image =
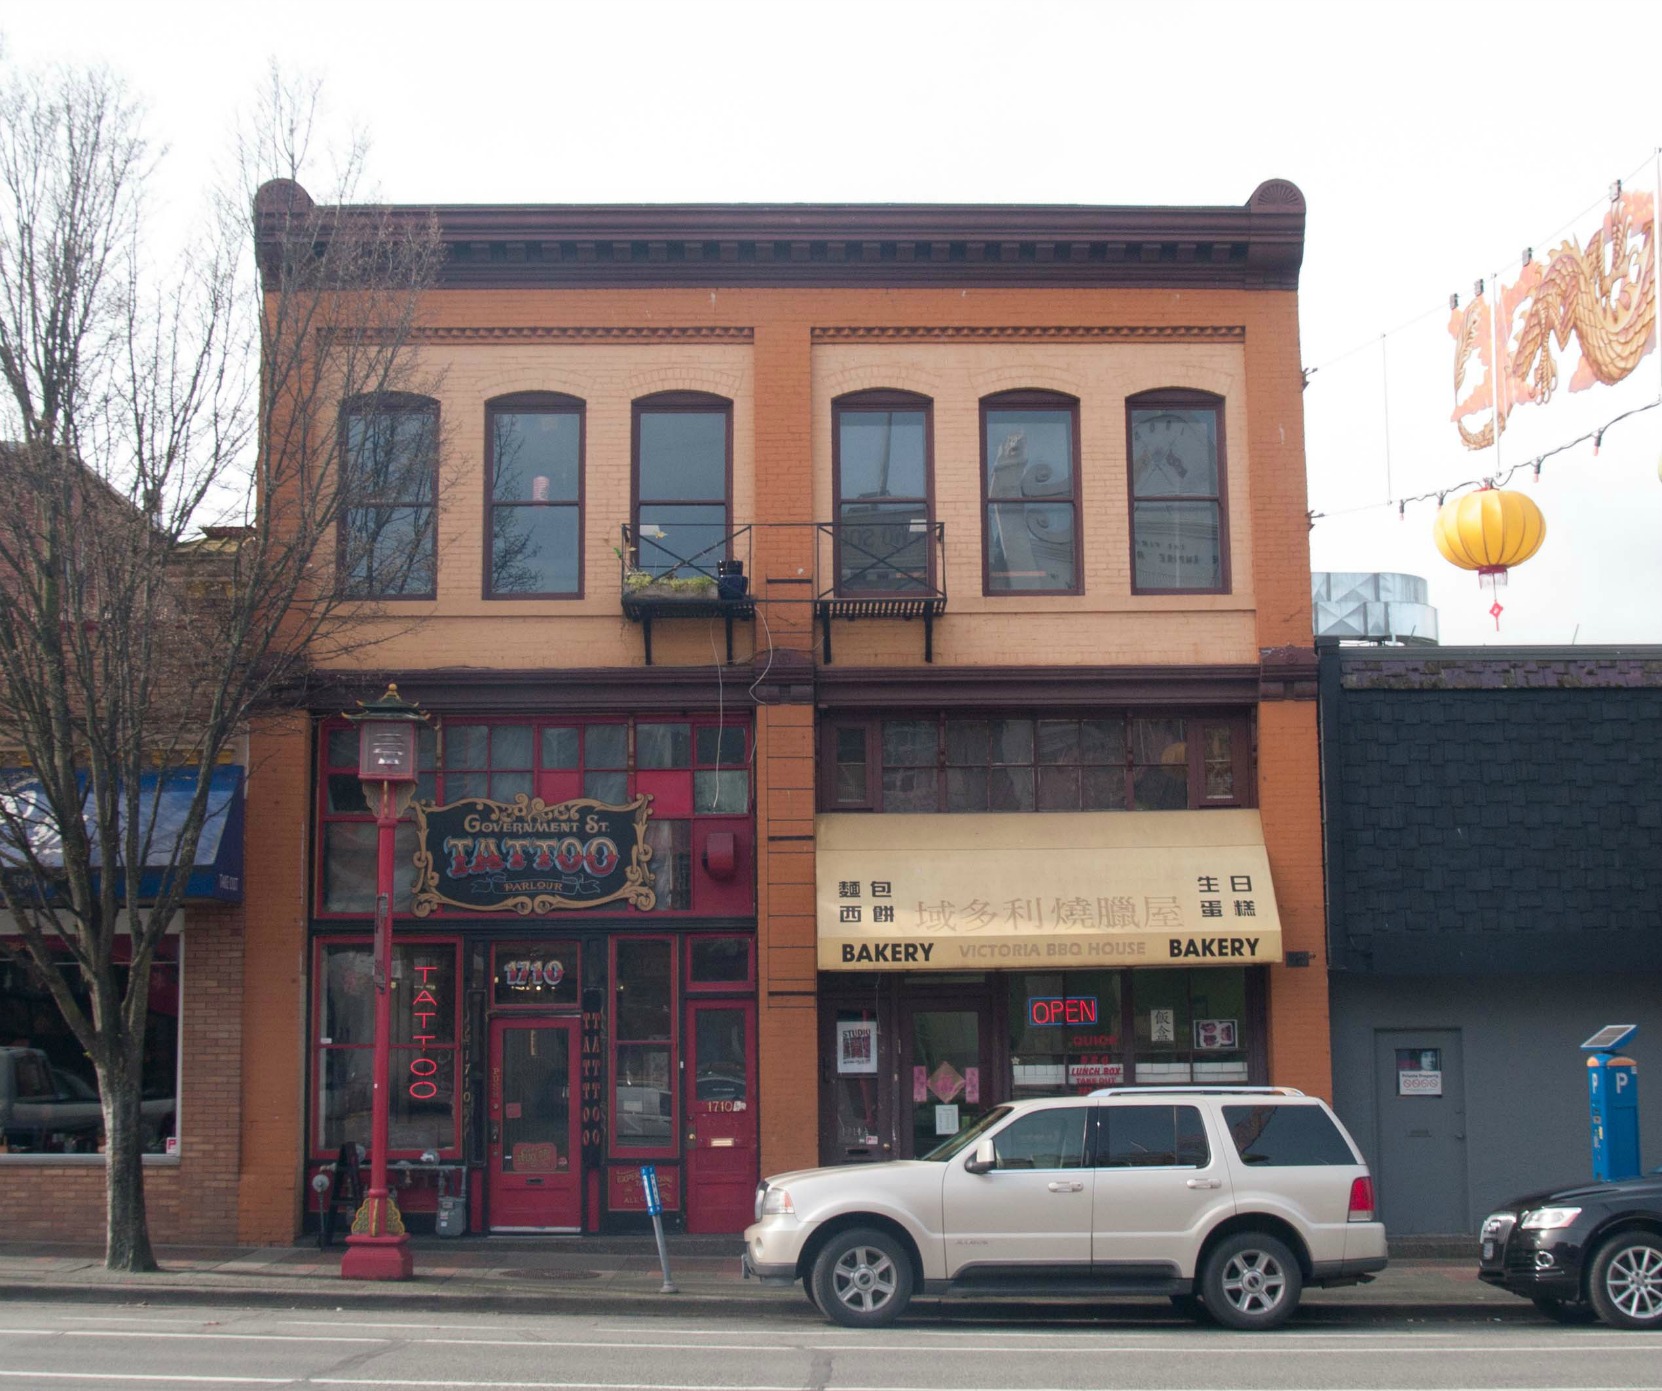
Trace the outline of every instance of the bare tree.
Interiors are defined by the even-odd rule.
[[[262,711],[292,695],[309,666],[365,644],[364,597],[430,587],[440,451],[411,345],[417,310],[442,256],[435,222],[339,200],[319,208],[299,184],[318,93],[273,76],[263,111],[237,149],[240,187],[225,192],[190,249],[165,257],[146,238],[151,165],[139,111],[118,80],[103,72],[62,69],[39,75],[0,70],[0,590],[0,740],[15,771],[0,790],[0,891],[17,931],[0,937],[0,960],[22,961],[89,1056],[99,1084],[107,1161],[107,1267],[155,1270],[143,1196],[141,1077],[152,963],[179,909],[213,803],[213,771]],[[361,146],[345,159],[344,191],[361,168]]]

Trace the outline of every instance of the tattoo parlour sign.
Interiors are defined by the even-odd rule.
[[[413,913],[425,917],[441,906],[479,912],[514,912],[524,916],[623,902],[647,912],[657,903],[647,833],[651,797],[644,795],[627,804],[613,805],[587,798],[552,804],[523,795],[508,803],[473,798],[442,806],[415,805],[418,835]]]
[[[817,821],[817,957],[820,970],[966,971],[1149,966],[1244,966],[1281,961],[1281,928],[1257,811],[1222,809],[1202,812],[946,815],[821,815]]]

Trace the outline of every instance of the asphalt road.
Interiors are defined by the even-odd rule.
[[[0,1389],[74,1387],[97,1391],[133,1388],[306,1387],[504,1391],[934,1391],[1128,1389],[1132,1391],[1301,1391],[1320,1387],[1357,1391],[1449,1391],[1458,1388],[1558,1391],[1562,1388],[1662,1391],[1662,1336],[1519,1321],[1397,1322],[1325,1320],[1255,1337],[1194,1326],[1151,1304],[1121,1306],[1095,1318],[1064,1311],[1043,1320],[957,1306],[950,1318],[916,1317],[878,1333],[838,1330],[807,1314],[776,1312],[749,1318],[479,1315],[433,1316],[314,1311],[156,1308],[12,1302],[0,1308]]]

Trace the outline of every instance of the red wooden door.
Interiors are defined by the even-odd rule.
[[[488,1196],[491,1231],[578,1231],[582,1221],[581,1163],[578,1144],[579,1050],[576,1019],[505,1019],[492,1021],[489,1101]]]
[[[748,1001],[694,1002],[688,1005],[687,1038],[687,1127],[685,1207],[687,1230],[692,1233],[738,1233],[753,1220],[754,1193],[758,1178],[754,1002]]]

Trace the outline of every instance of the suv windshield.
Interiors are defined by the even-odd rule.
[[[923,1160],[945,1162],[971,1145],[983,1134],[1010,1114],[1010,1106],[1001,1106],[993,1109],[966,1128],[960,1131],[926,1154],[919,1156]]]

